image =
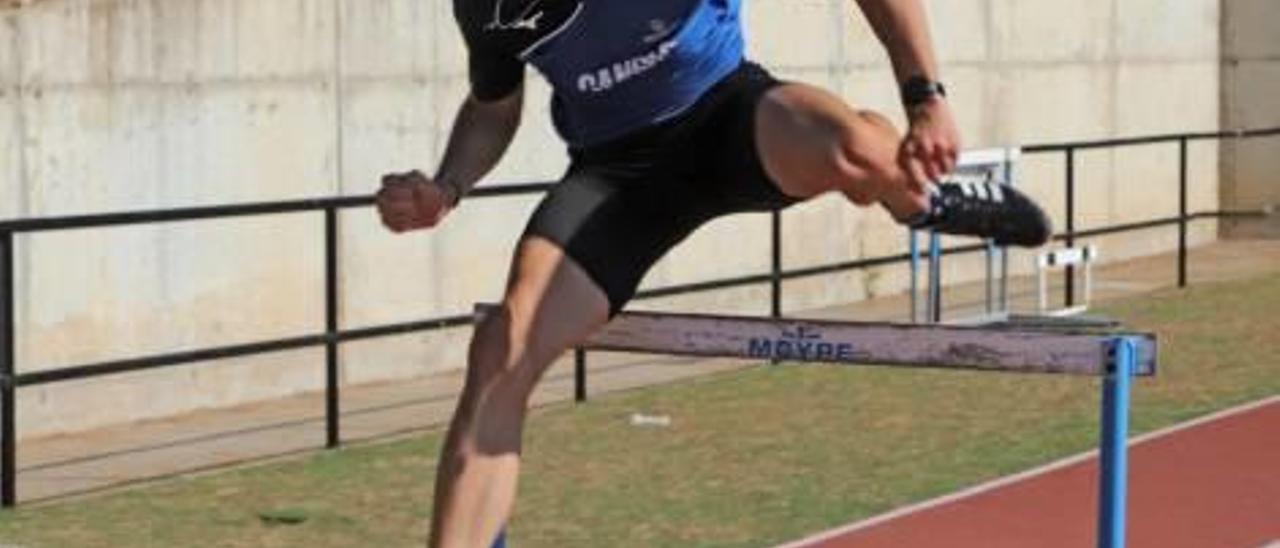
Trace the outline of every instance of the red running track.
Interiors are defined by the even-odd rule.
[[[1136,548],[1259,548],[1280,542],[1280,396],[1130,442],[1128,547]],[[1078,548],[1096,546],[1097,455],[977,489],[967,495],[947,497],[920,507],[838,529],[792,544],[788,548]]]

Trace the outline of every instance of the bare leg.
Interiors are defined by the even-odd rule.
[[[802,84],[789,84],[772,89],[763,99],[757,109],[755,128],[758,149],[766,171],[786,195],[808,198],[830,191],[839,191],[857,205],[883,204],[896,219],[902,221],[924,211],[928,203],[927,196],[910,188],[906,174],[896,162],[901,136],[888,120],[875,112],[854,110],[837,97],[819,88]]]
[[[470,349],[466,384],[448,434],[438,469],[430,546],[453,548],[489,547],[508,518],[515,498],[523,428],[529,395],[548,366],[565,350],[608,320],[608,299],[579,266],[565,256],[558,246],[538,237],[523,239],[516,253],[510,283],[501,309],[477,327]]]

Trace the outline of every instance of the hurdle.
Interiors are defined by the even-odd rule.
[[[1037,314],[1052,316],[1069,316],[1084,313],[1089,309],[1094,284],[1093,267],[1099,256],[1097,245],[1090,244],[1085,246],[1046,251],[1039,255],[1036,262],[1037,276]],[[1051,269],[1062,268],[1070,275],[1074,274],[1071,269],[1083,266],[1083,302],[1077,305],[1054,310],[1050,310],[1048,274]]]
[[[942,241],[938,232],[908,229],[909,283],[909,319],[914,322],[942,323]],[[1016,179],[1016,163],[1022,154],[1019,147],[971,150],[962,152],[954,171],[944,179],[948,182],[995,183],[1014,186]],[[982,245],[985,261],[984,281],[985,285],[984,311],[978,315],[961,320],[965,323],[974,323],[1006,317],[1009,312],[1009,283],[1010,270],[1008,250],[986,239]],[[922,231],[927,235],[926,250],[922,251],[919,239]],[[923,270],[927,281],[922,289],[919,279]]]
[[[790,362],[1100,376],[1104,378],[1101,401],[1102,415],[1100,446],[1101,471],[1098,488],[1098,547],[1120,548],[1124,546],[1127,486],[1127,446],[1131,376],[1155,376],[1157,368],[1158,341],[1154,334],[1120,329],[1117,324],[1101,322],[1074,322],[1061,318],[1046,321],[1009,319],[993,325],[906,324],[655,312],[623,312],[587,339],[581,347],[591,350]],[[480,303],[474,312],[478,323],[496,307]],[[497,545],[505,544],[505,532]]]

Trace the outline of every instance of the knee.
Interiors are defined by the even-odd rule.
[[[486,398],[523,404],[532,390],[545,366],[555,359],[562,349],[550,348],[533,333],[531,318],[509,303],[503,303],[489,312],[477,325],[469,347],[466,385],[465,391],[472,394],[491,393],[498,398]]]
[[[460,446],[456,439],[451,446],[453,451],[476,451],[495,455],[518,450],[521,427],[534,383],[527,378],[512,337],[512,315],[509,308],[502,306],[489,311],[476,325],[469,349],[465,381],[453,418],[450,436],[458,436],[468,441]],[[463,465],[458,461],[451,464],[456,467]]]
[[[468,360],[466,390],[473,391],[489,387],[505,380],[508,384],[515,379],[521,369],[520,364],[524,350],[521,346],[522,341],[516,332],[512,310],[508,305],[504,304],[489,311],[476,326],[468,351]]]

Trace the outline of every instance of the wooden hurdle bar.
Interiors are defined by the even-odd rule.
[[[592,350],[793,362],[891,366],[1099,376],[1104,377],[1100,450],[1098,541],[1099,548],[1122,548],[1124,544],[1130,383],[1132,376],[1154,376],[1157,370],[1158,344],[1155,334],[1122,330],[1115,324],[1093,320],[1077,322],[1060,318],[1023,318],[986,326],[894,323],[769,318],[744,316],[624,311],[586,340],[581,348]],[[495,306],[482,304],[476,306],[476,321],[482,320]],[[505,545],[505,536],[495,546]]]

